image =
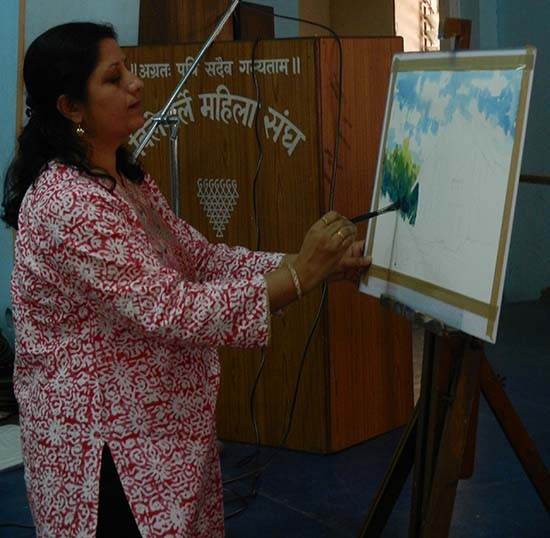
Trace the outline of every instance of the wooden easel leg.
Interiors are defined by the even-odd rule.
[[[422,379],[421,392],[418,404],[419,408],[419,420],[414,467],[413,482],[411,496],[411,510],[409,528],[409,536],[413,537],[417,536],[420,530],[425,504],[430,492],[433,470],[442,428],[442,410],[446,409],[446,406],[441,407],[441,397],[448,389],[450,370],[450,354],[442,349],[442,342],[431,331],[425,331],[422,370]]]
[[[547,511],[550,512],[550,475],[534,444],[513,407],[486,357],[483,355],[481,362],[480,375],[481,390],[514,451],[539,496]]]
[[[431,462],[429,458],[433,443],[430,416],[433,403],[432,395],[433,389],[433,384],[440,385],[441,367],[434,374],[436,337],[433,332],[426,330],[424,336],[424,341],[421,382],[421,391],[419,399],[406,429],[394,454],[389,468],[370,508],[359,536],[361,538],[372,538],[380,536],[414,464],[415,470],[413,481],[413,493],[411,513],[411,521],[415,519],[412,514],[420,513],[420,508],[424,494],[424,470],[427,466],[431,468]]]
[[[427,538],[440,538],[448,536],[452,515],[457,486],[461,472],[464,454],[469,431],[469,424],[472,414],[472,409],[479,390],[479,371],[482,354],[482,349],[472,347],[472,340],[462,341],[462,351],[453,351],[453,362],[450,389],[447,399],[449,407],[446,414],[435,466],[431,478],[431,490],[424,504],[423,516],[419,536]]]
[[[480,382],[475,390],[475,397],[472,406],[471,416],[469,422],[469,426],[463,458],[461,471],[459,477],[461,479],[468,479],[473,475],[475,462],[476,443],[478,420],[480,396],[481,393]]]
[[[370,508],[359,536],[361,538],[375,538],[380,536],[394,507],[413,465],[414,459],[418,418],[418,405],[417,405],[395,451],[389,468]]]

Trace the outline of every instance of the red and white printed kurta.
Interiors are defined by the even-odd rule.
[[[215,428],[215,411],[219,380],[219,364],[216,347],[226,345],[246,347],[267,345],[269,336],[270,314],[263,274],[280,264],[281,254],[256,253],[243,248],[209,243],[195,229],[175,217],[150,176],[136,190],[146,206],[140,211],[116,190],[112,192],[70,167],[52,162],[25,196],[20,214],[11,287],[16,333],[15,386],[19,407],[27,489],[38,538],[91,538],[95,536],[101,451],[107,442],[143,538],[195,537],[214,538],[223,536],[222,492]]]

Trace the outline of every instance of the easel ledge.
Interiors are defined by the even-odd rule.
[[[379,300],[381,305],[382,306],[389,309],[399,315],[403,317],[408,321],[417,326],[421,326],[426,330],[434,334],[439,335],[464,334],[460,330],[449,326],[434,318],[426,314],[419,312],[388,295],[382,294]]]
[[[533,442],[530,438],[485,355],[481,341],[445,325],[437,320],[418,312],[388,296],[381,296],[381,304],[425,329],[421,391],[419,399],[367,516],[359,536],[363,538],[380,536],[411,470],[414,465],[409,533],[409,538],[445,538],[449,532],[458,481],[473,476],[480,393],[483,394],[547,511],[550,512],[550,475]]]

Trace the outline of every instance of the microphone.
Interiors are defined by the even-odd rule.
[[[400,201],[397,201],[387,206],[374,211],[369,212],[361,214],[351,218],[350,221],[355,224],[365,221],[383,214],[389,212],[398,210],[401,206]]]

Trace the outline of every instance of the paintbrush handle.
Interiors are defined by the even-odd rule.
[[[350,221],[355,224],[368,220],[374,217],[378,216],[387,212],[398,210],[400,205],[399,202],[395,202],[385,207],[374,211],[361,214],[351,218]]]

